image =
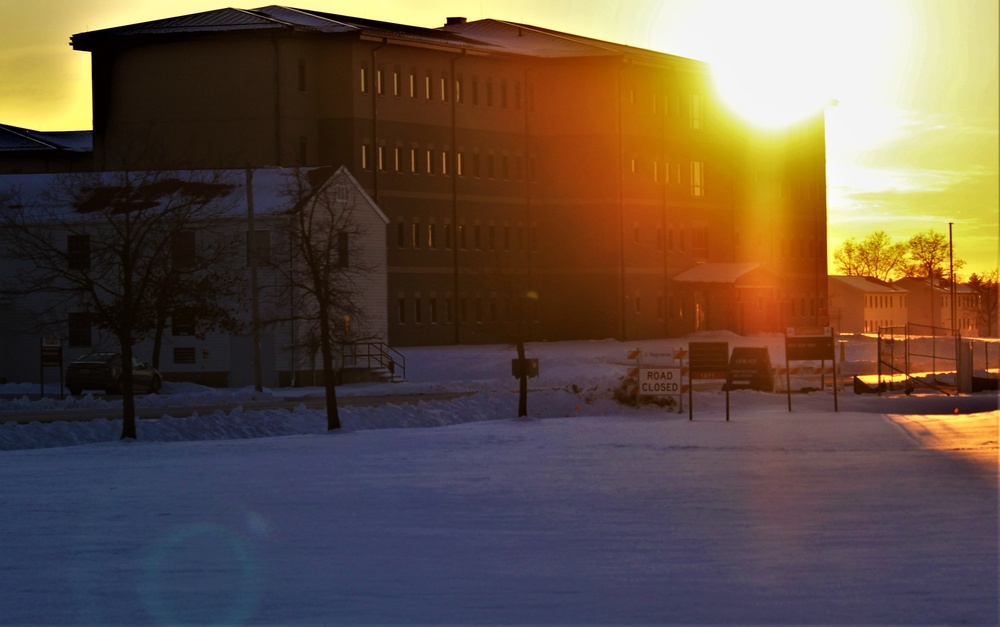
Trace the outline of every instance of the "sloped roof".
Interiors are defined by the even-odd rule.
[[[907,290],[901,287],[897,287],[891,284],[873,277],[859,276],[829,275],[829,281],[835,281],[854,290],[871,293],[893,293],[906,292]]]
[[[945,279],[937,278],[932,279],[912,277],[905,277],[894,282],[893,285],[900,285],[905,287],[912,291],[914,289],[920,289],[927,290],[933,288],[936,292],[950,293],[951,289],[951,282]],[[955,291],[965,293],[975,293],[975,290],[962,283],[955,283]]]
[[[91,131],[60,131],[46,132],[8,125],[0,124],[0,152],[51,151],[88,152],[92,150],[93,138]]]
[[[138,172],[93,172],[66,174],[62,173],[0,175],[0,197],[8,196],[18,206],[37,209],[40,218],[65,220],[92,212],[91,208],[124,205],[150,207],[167,205],[178,195],[207,194],[214,198],[212,202],[233,216],[245,216],[247,212],[247,171],[243,169],[205,170]],[[295,170],[284,168],[258,168],[251,175],[254,210],[257,215],[280,214],[293,209],[293,200],[286,191]],[[302,171],[310,189],[309,198],[335,179],[348,181],[363,193],[361,186],[344,166],[337,168],[323,166]],[[364,193],[365,199],[383,219],[388,220],[374,202]],[[130,183],[125,193],[126,177]]]
[[[429,28],[353,17],[330,13],[272,5],[251,10],[227,8],[77,34],[70,37],[74,49],[89,51],[139,40],[144,37],[263,30],[284,30],[325,34],[346,34],[468,49],[487,52],[547,58],[621,56],[658,63],[668,61],[702,65],[696,61],[662,53],[523,24],[492,19],[472,21],[457,21],[438,28]]]
[[[754,262],[709,262],[700,264],[679,273],[673,277],[673,281],[695,283],[735,283],[740,279],[748,275],[759,268],[761,264]]]

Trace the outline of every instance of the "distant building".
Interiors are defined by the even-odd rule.
[[[822,113],[783,131],[759,131],[732,115],[713,93],[708,65],[689,59],[507,21],[454,18],[433,29],[274,6],[252,10],[224,9],[73,35],[72,47],[91,53],[93,80],[93,156],[95,169],[148,168],[167,169],[345,165],[389,218],[387,311],[389,339],[395,346],[503,340],[502,329],[523,319],[533,340],[665,337],[706,329],[779,330],[789,326],[827,324],[825,125]],[[698,280],[700,264],[715,264],[710,281]],[[526,308],[519,304],[528,293],[535,297]]]
[[[72,172],[89,171],[93,169],[93,148],[92,133],[88,131],[66,131],[44,132],[4,124],[0,124],[0,175],[5,174]]]
[[[953,329],[963,336],[978,336],[979,294],[969,287],[961,284],[952,285],[949,281],[940,279],[912,278],[908,277],[893,282],[893,286],[903,288],[909,293],[908,308],[909,323],[926,328],[926,334],[931,334],[931,329],[948,330]]]
[[[178,169],[284,165],[347,164],[390,219],[387,308],[390,338],[399,345],[496,340],[498,328],[515,316],[526,316],[532,340],[602,337],[641,338],[723,327],[745,333],[827,321],[824,144],[822,115],[784,132],[761,133],[733,118],[712,95],[706,65],[691,60],[510,22],[452,19],[439,30],[274,7],[250,11],[227,9],[75,35],[73,47],[93,52],[94,131],[67,134],[12,130],[0,148],[0,167],[6,172],[39,172],[138,167]],[[527,310],[515,304],[526,291],[539,296]]]
[[[901,287],[872,277],[854,276],[829,276],[830,313],[832,326],[840,333],[862,333],[877,334],[880,328],[906,326],[909,321],[908,312],[908,292]]]
[[[294,197],[285,192],[294,173],[273,168],[258,170],[249,175],[245,170],[159,172],[144,189],[137,187],[135,194],[150,208],[170,206],[174,180],[196,184],[209,181],[227,191],[212,200],[211,214],[220,216],[209,225],[194,223],[184,232],[191,246],[171,244],[173,263],[179,263],[176,254],[196,255],[215,241],[233,242],[239,254],[228,259],[227,276],[248,286],[251,264],[249,208],[253,204],[260,318],[261,375],[264,386],[321,383],[321,363],[315,338],[315,323],[303,313],[310,306],[298,282],[290,289],[289,273],[278,270],[303,267],[302,258],[292,255],[288,223],[301,211],[316,223],[327,224],[333,212],[339,223],[319,230],[318,243],[335,253],[338,271],[353,288],[353,315],[336,318],[338,347],[335,366],[343,380],[364,378],[355,368],[376,369],[379,360],[356,361],[355,354],[383,351],[388,339],[386,265],[386,217],[348,171],[343,167],[308,169],[308,182]],[[38,381],[41,366],[40,347],[43,338],[54,338],[62,347],[66,363],[95,350],[118,351],[117,339],[93,324],[87,294],[71,298],[44,290],[24,296],[9,297],[0,288],[0,341],[6,357],[0,361],[0,381]],[[242,325],[234,331],[206,331],[195,312],[185,310],[182,304],[168,312],[159,366],[167,381],[188,381],[217,386],[246,386],[255,384],[251,301],[249,297],[220,304],[233,309]],[[40,210],[28,207],[28,217],[38,211],[38,232],[45,232],[60,263],[69,270],[96,274],[90,263],[110,222],[86,217],[109,206],[103,201],[123,178],[119,172],[105,172],[85,179],[85,185],[75,189],[92,197],[91,208],[49,205]],[[0,175],[0,208],[10,192],[42,199],[62,175]],[[9,255],[12,232],[0,227],[0,274],[5,288],[30,262]],[[135,355],[145,361],[151,360],[152,339],[137,344]],[[59,382],[59,372],[45,374],[48,383]],[[301,282],[306,271],[300,270],[293,275]]]

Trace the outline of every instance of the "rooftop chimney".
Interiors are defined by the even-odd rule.
[[[446,26],[459,25],[467,23],[467,17],[446,17]]]

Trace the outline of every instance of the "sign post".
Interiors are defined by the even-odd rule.
[[[791,372],[790,361],[799,361],[820,360],[822,364],[821,373],[825,366],[826,359],[831,360],[833,367],[833,386],[835,411],[839,411],[837,391],[837,374],[834,345],[834,339],[831,326],[823,329],[802,329],[788,328],[785,338],[786,376],[786,390],[788,401],[788,411],[792,411],[790,378]]]
[[[689,420],[693,420],[693,380],[721,380],[726,381],[728,377],[729,355],[728,342],[690,342],[689,347]],[[726,390],[726,421],[730,420],[730,403],[728,386],[724,386]]]

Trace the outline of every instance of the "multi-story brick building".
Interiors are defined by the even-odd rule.
[[[487,341],[508,337],[500,329],[526,319],[531,339],[670,337],[732,321],[737,308],[743,333],[827,323],[825,149],[822,113],[788,130],[763,132],[740,121],[714,96],[708,66],[689,59],[505,21],[450,18],[442,28],[431,29],[273,6],[254,10],[226,9],[73,35],[73,48],[92,53],[95,168],[217,168],[345,164],[389,218],[388,307],[390,343],[402,345]],[[741,301],[743,290],[732,264],[754,264],[753,303]],[[696,273],[674,278],[700,264],[726,264]]]

